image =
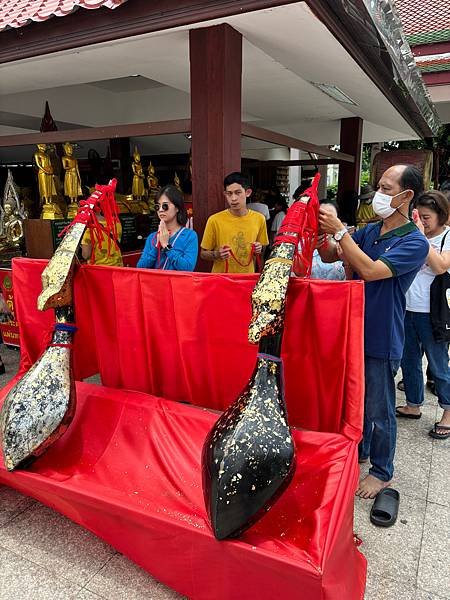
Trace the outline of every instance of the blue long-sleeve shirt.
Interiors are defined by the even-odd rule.
[[[156,238],[157,232],[152,233],[147,239],[142,255],[137,264],[137,268],[143,268],[186,271],[193,271],[196,264],[198,253],[198,240],[196,232],[189,229],[183,228],[172,235],[169,239],[169,244],[173,246],[170,250],[164,249],[160,249],[160,259],[158,263],[158,249],[156,246]]]

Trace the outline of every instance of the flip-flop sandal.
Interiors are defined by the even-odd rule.
[[[416,420],[421,418],[422,414],[423,413],[417,414],[405,413],[401,411],[399,411],[399,408],[404,408],[404,406],[399,406],[401,407],[396,407],[396,416],[400,418],[411,419]]]
[[[450,427],[441,425],[437,421],[434,425],[433,429],[429,431],[429,434],[432,438],[437,439],[446,439],[450,437]],[[445,430],[445,433],[439,434],[437,431],[438,429]]]
[[[397,520],[400,498],[399,492],[391,487],[385,488],[378,493],[372,506],[370,514],[370,520],[374,525],[382,527],[391,527]]]

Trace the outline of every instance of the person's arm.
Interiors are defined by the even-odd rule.
[[[89,230],[87,230],[83,235],[81,242],[81,253],[82,257],[85,261],[89,261],[90,258],[92,254],[92,248],[91,235]]]
[[[433,272],[437,275],[445,273],[450,267],[450,251],[439,253],[435,248],[431,247],[430,248],[426,262]]]
[[[327,236],[327,242],[317,247],[320,257],[324,263],[332,263],[342,259],[338,252],[337,245],[333,238]]]
[[[201,247],[200,254],[201,258],[206,261],[213,262],[217,260],[224,260],[230,256],[230,253],[226,246],[224,246],[216,250],[208,250]]]
[[[157,248],[152,242],[156,236],[156,232],[151,234],[147,239],[141,256],[137,264],[137,268],[154,268],[156,264],[157,256]]]
[[[91,243],[84,243],[84,241],[81,245],[82,258],[88,262],[90,258],[92,253],[92,247]]]
[[[170,249],[166,249],[165,253],[168,259],[168,267],[173,270],[184,271],[193,271],[197,262],[198,250],[198,240],[197,235],[194,231],[186,229],[186,236],[185,245],[182,247],[174,247]]]
[[[260,216],[262,217],[258,233],[256,240],[253,245],[256,254],[261,254],[265,246],[267,246],[269,242],[268,238],[266,221],[263,215]]]
[[[379,259],[375,261],[363,252],[352,238],[347,232],[340,241],[340,246],[343,253],[344,263],[348,263],[353,270],[357,272],[360,278],[366,281],[372,281],[389,278],[394,275],[391,269],[386,263]],[[321,230],[332,235],[337,233],[345,228],[342,222],[330,212],[320,209],[319,214],[319,221]],[[336,256],[337,261],[338,257],[336,246],[329,243],[325,252],[332,253]],[[324,260],[326,262],[333,262]],[[319,253],[322,255],[319,249]]]
[[[372,281],[390,278],[395,275],[389,266],[381,259],[373,261],[368,255],[363,252],[347,232],[340,242],[344,260],[344,264],[348,264],[352,270],[357,272],[361,279],[365,281]]]
[[[213,222],[210,217],[207,222],[201,244],[200,255],[203,260],[211,262],[218,260],[225,260],[230,257],[230,250],[228,246],[221,246],[217,248],[217,243],[216,226]]]

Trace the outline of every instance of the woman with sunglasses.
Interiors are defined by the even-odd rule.
[[[148,237],[141,257],[137,264],[137,268],[145,268],[166,270],[193,271],[196,264],[198,252],[198,241],[197,234],[192,230],[186,228],[187,216],[182,193],[173,185],[167,185],[159,192],[156,204],[156,208],[160,221],[158,231],[153,233]]]
[[[397,407],[396,411],[397,417],[409,419],[419,419],[421,415],[421,407],[424,401],[424,382],[422,368],[422,357],[425,352],[434,381],[439,404],[443,411],[441,419],[428,434],[435,439],[445,439],[450,437],[450,374],[447,342],[436,342],[433,336],[430,315],[430,287],[436,275],[450,271],[450,230],[446,225],[449,215],[448,199],[440,192],[434,190],[420,194],[414,205],[418,212],[413,216],[417,226],[427,237],[430,247],[426,262],[418,273],[406,294],[405,339],[402,362],[402,367],[406,405]]]

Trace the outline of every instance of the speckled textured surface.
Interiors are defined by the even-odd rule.
[[[283,325],[286,294],[295,250],[295,245],[288,243],[283,243],[274,248],[252,293],[252,319],[249,327],[248,338],[251,343],[258,343],[263,336],[272,335],[282,331]]]
[[[287,419],[281,381],[281,361],[259,358],[252,378],[240,396],[218,420],[205,442],[203,451],[204,495],[214,533],[219,540],[238,535],[267,511],[288,484],[294,469],[294,446]]]
[[[64,236],[55,253],[42,274],[42,291],[38,299],[38,306],[39,310],[43,310],[65,306],[72,304],[72,266],[75,254],[83,236],[86,226],[80,223],[75,223],[71,228]]]
[[[75,391],[71,366],[71,346],[72,334],[64,331],[54,331],[52,344],[61,344],[57,346],[50,346],[37,362],[11,390],[6,397],[0,413],[0,431],[3,455],[6,468],[12,470],[31,457],[39,455],[65,431],[73,417],[75,406]]]
[[[295,249],[293,244],[284,242],[274,248],[252,293],[252,319],[249,327],[248,338],[251,343],[260,343],[257,364],[248,384],[236,401],[232,403],[215,424],[204,443],[202,461],[204,497],[214,535],[220,540],[238,536],[260,518],[273,504],[289,483],[295,468],[295,449],[288,422],[281,377],[282,365],[280,355],[286,296]]]

